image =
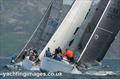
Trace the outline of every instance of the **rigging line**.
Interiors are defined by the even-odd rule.
[[[26,47],[33,37],[40,25],[43,21],[45,17],[47,14],[47,13],[49,10],[54,0],[52,0],[45,13],[43,17],[42,16],[42,21],[41,19],[38,25],[35,30],[31,36],[28,41],[20,52],[17,56],[15,60],[18,58]]]
[[[113,32],[110,31],[100,27],[97,28],[100,29],[104,31],[112,34]]]
[[[111,2],[111,0],[109,0],[109,1],[101,17],[95,29],[92,34],[85,47],[78,60],[76,61],[79,62],[82,57],[83,56],[85,51],[86,51],[87,47],[89,44],[93,36],[97,29],[99,25],[102,20],[102,19],[104,16],[104,15],[106,12]]]

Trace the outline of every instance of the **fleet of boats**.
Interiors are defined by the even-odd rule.
[[[112,42],[114,41],[115,37],[119,31],[120,29],[120,1],[118,0],[98,0],[99,2],[97,6],[94,10],[94,13],[92,17],[88,23],[86,24],[84,32],[82,33],[79,32],[81,29],[82,24],[85,23],[86,19],[88,19],[89,15],[90,14],[92,9],[92,5],[94,1],[90,0],[75,0],[72,5],[70,9],[62,21],[61,23],[60,21],[60,17],[62,10],[63,0],[52,0],[43,18],[38,26],[33,33],[29,40],[16,58],[14,66],[17,65],[22,66],[24,69],[29,70],[34,70],[52,72],[62,72],[71,73],[75,71],[79,73],[81,69],[85,69],[92,66],[100,65],[100,63],[103,59]],[[49,57],[45,56],[47,48],[48,48],[49,46],[53,53],[55,49],[60,46],[63,51],[67,48],[70,48],[75,51],[73,52],[78,54],[80,56],[77,56],[75,64],[71,64],[67,62],[62,61],[58,61]],[[40,60],[38,64],[37,65],[33,65],[31,61],[26,57],[23,61],[22,58],[24,54],[24,50],[29,47],[33,47],[37,49],[39,54],[38,59]],[[11,67],[7,65],[7,67],[11,68]],[[80,34],[82,34],[81,36],[80,38]]]

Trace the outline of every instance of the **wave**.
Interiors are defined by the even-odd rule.
[[[120,75],[120,71],[115,71],[117,72],[111,71],[107,71],[101,70],[103,71],[89,71],[85,72],[85,74],[90,75],[100,76],[113,75]]]

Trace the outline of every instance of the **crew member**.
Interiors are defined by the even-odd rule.
[[[46,51],[46,57],[51,57],[52,56],[51,53],[49,46],[48,49]]]
[[[66,49],[66,50],[65,54],[64,52],[62,56],[66,56],[68,60],[70,63],[74,63],[74,55],[73,51],[69,50],[71,49]]]
[[[55,54],[62,54],[62,49],[61,51],[60,45],[59,47],[55,49]]]

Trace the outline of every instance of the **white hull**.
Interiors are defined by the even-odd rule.
[[[77,69],[74,65],[75,64],[70,64],[66,61],[65,63],[65,60],[59,61],[51,58],[45,57],[44,57],[41,62],[40,65],[33,65],[31,61],[29,59],[25,58],[26,59],[22,61],[13,65],[6,65],[6,67],[12,70],[22,70],[26,69],[24,70],[35,71],[39,71],[54,72],[62,72],[76,74],[80,74],[82,73],[78,70]]]
[[[51,72],[59,72],[57,71],[66,72],[71,72],[73,68],[73,66],[69,64],[67,64],[61,61],[57,61],[57,60],[46,57],[44,57],[41,62],[40,69],[43,70]]]

